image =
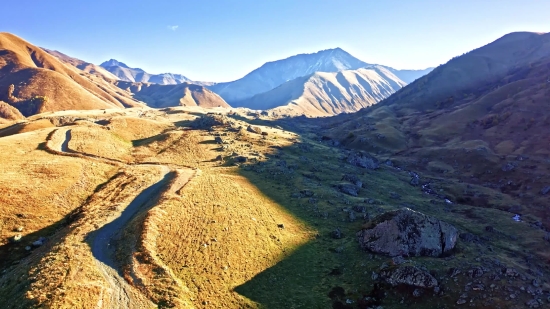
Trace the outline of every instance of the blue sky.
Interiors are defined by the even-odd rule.
[[[414,0],[273,0],[161,1],[98,0],[90,1],[60,0],[28,0],[10,2],[0,20],[0,30],[16,34],[36,45],[61,51],[71,56],[98,64],[113,57],[133,67],[140,67],[151,73],[173,72],[183,74],[195,80],[226,81],[237,79],[266,62],[284,58],[299,53],[309,53],[328,48],[340,47],[363,61],[391,66],[400,69],[419,69],[444,63],[451,58],[486,44],[509,32],[518,31],[550,32],[550,0]]]

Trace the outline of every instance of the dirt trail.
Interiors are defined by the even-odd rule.
[[[115,255],[114,257],[116,247],[111,245],[111,241],[117,237],[119,233],[129,222],[134,216],[142,211],[146,211],[154,206],[161,194],[167,190],[171,180],[175,176],[170,167],[158,164],[132,164],[146,167],[150,169],[160,169],[160,174],[156,182],[138,194],[122,212],[119,217],[115,218],[90,234],[91,241],[91,250],[96,262],[97,266],[102,273],[109,285],[109,295],[102,295],[97,305],[97,308],[135,308],[152,308],[157,306],[136,289],[126,282],[117,266]],[[82,157],[88,157],[95,160],[104,160],[111,163],[114,160],[107,158],[100,158],[95,156],[91,156],[71,150],[68,146],[71,138],[70,128],[66,130],[59,130],[52,135],[52,143],[48,145],[51,149],[57,152],[69,155],[73,155],[77,154]]]
[[[170,169],[164,166],[151,166],[151,168],[160,168],[162,173],[157,182],[141,192],[134,199],[124,210],[119,217],[108,223],[90,235],[93,239],[91,245],[91,250],[98,267],[102,272],[111,287],[110,302],[111,306],[115,305],[120,308],[143,308],[154,307],[154,304],[125,281],[117,269],[117,264],[114,255],[115,247],[111,246],[111,242],[116,236],[136,214],[153,206],[158,197],[162,192],[170,177],[169,173]]]

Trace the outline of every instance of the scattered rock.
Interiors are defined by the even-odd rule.
[[[468,273],[469,277],[474,278],[478,278],[483,276],[484,272],[482,268],[480,267],[474,267],[474,268],[469,270]]]
[[[230,120],[226,116],[218,114],[208,113],[210,114],[203,115],[194,120],[192,124],[191,122],[191,127],[195,128],[196,129],[209,129],[215,126],[226,126],[230,124]]]
[[[20,234],[18,234],[16,235],[11,238],[12,242],[17,243],[21,241],[22,237],[22,235]]]
[[[414,266],[401,266],[394,269],[380,271],[380,277],[386,281],[389,284],[393,286],[404,285],[422,288],[430,289],[438,286],[437,280],[429,273]]]
[[[24,228],[23,226],[20,226],[16,228],[17,233],[18,232],[22,232]]]
[[[343,193],[353,196],[358,196],[358,190],[357,186],[349,184],[340,184],[339,186],[338,184],[338,189]]]
[[[363,184],[361,180],[357,175],[349,174],[347,174],[342,177],[342,180],[347,181],[355,185],[359,188],[363,188]]]
[[[364,168],[371,169],[377,169],[379,168],[379,164],[377,159],[367,154],[360,152],[355,152],[350,154],[347,158],[347,162],[353,165]]]
[[[238,156],[234,158],[236,163],[237,162],[243,163],[247,162],[248,158],[243,156]]]
[[[352,208],[355,212],[360,213],[366,213],[366,208],[365,206],[355,205],[357,206],[353,206]]]
[[[502,166],[502,171],[507,172],[514,170],[516,168],[516,164],[512,162],[510,162]]]
[[[457,228],[447,223],[426,215],[407,208],[403,208],[398,210],[385,213],[377,217],[369,223],[370,227],[362,230],[356,234],[362,248],[377,253],[386,254],[390,256],[396,256],[400,255],[411,256],[429,256],[438,257],[445,253],[449,252],[455,247],[458,236]]]
[[[308,189],[304,190],[301,190],[300,192],[303,196],[307,197],[311,197],[314,196],[314,192],[310,190],[306,190]]]
[[[401,199],[401,195],[398,194],[394,192],[390,192],[390,198],[395,199]]]
[[[250,125],[247,127],[247,131],[258,134],[262,134],[262,130],[258,127]]]
[[[466,242],[479,242],[480,240],[480,238],[478,236],[471,233],[461,233],[459,236],[461,240],[465,241]]]
[[[45,243],[46,239],[47,238],[41,237],[40,238],[32,243],[33,246],[37,247],[41,246]]]
[[[331,237],[335,239],[341,239],[343,235],[342,234],[339,228],[337,228],[337,229],[331,232]]]
[[[545,187],[541,189],[540,193],[543,195],[545,195],[549,193],[550,191],[550,186],[545,186]]]
[[[277,227],[281,229],[284,229],[285,228],[284,224],[277,224]]]
[[[215,161],[223,161],[223,156],[222,155],[218,155],[215,159]]]
[[[260,133],[262,134],[260,135],[264,136],[268,136],[269,134],[269,133],[264,131]]]

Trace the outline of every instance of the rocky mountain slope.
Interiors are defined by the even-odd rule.
[[[192,84],[186,82],[175,85],[162,85],[150,83],[134,83],[119,81],[116,85],[132,94],[137,99],[146,103],[148,106],[157,108],[179,106],[198,106],[207,108],[212,107],[221,107],[230,108],[231,106],[224,101],[220,96],[203,86]]]
[[[371,65],[356,58],[340,48],[335,48],[321,51],[310,54],[301,54],[293,56],[280,60],[266,63],[259,68],[251,72],[242,78],[235,81],[224,83],[219,83],[208,88],[219,94],[229,103],[233,103],[245,100],[253,96],[273,89],[288,81],[301,77],[308,76],[317,72],[339,72],[345,70],[354,70],[366,67]],[[411,80],[424,74],[426,70],[420,70],[416,76],[414,73],[416,71],[406,70],[403,75],[406,80]],[[401,70],[392,69],[394,74],[400,78]]]
[[[65,65],[55,57],[35,46],[14,35],[7,33],[0,33],[0,99],[16,108],[25,116],[49,111],[98,109],[113,108],[121,108],[131,106],[141,106],[141,104],[130,96],[121,92],[118,88],[100,77],[86,76],[86,73],[72,66]]]
[[[367,68],[362,68],[354,70],[345,70],[337,72],[318,72],[286,82],[272,90],[256,95],[249,99],[237,102],[236,105],[253,109],[264,110],[270,109],[276,115],[294,116],[298,115],[317,116],[330,116],[346,112],[351,113],[372,105],[389,96],[407,84],[384,67],[380,66],[371,66]]]
[[[550,180],[547,173],[550,166],[550,145],[547,132],[550,132],[550,113],[547,108],[550,97],[550,82],[548,71],[550,64],[550,33],[510,33],[491,43],[452,60],[407,86],[375,106],[361,111],[354,115],[341,115],[323,123],[327,134],[349,147],[366,150],[399,161],[418,172],[427,171],[455,177],[460,181],[497,189],[506,194],[519,197],[521,205],[505,205],[497,197],[483,196],[470,190],[455,192],[454,198],[468,204],[499,208],[514,214],[537,216],[540,226],[550,230],[550,211],[540,205],[548,204]]]

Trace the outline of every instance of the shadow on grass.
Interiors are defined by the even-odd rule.
[[[300,143],[285,147],[269,147],[275,152],[267,156],[266,161],[244,163],[239,170],[241,175],[245,177],[267,196],[283,207],[296,218],[318,234],[311,240],[292,251],[283,252],[284,258],[275,265],[258,274],[249,281],[233,289],[238,293],[260,304],[262,308],[330,308],[336,303],[344,303],[348,299],[356,301],[364,295],[368,295],[372,289],[372,285],[368,284],[363,273],[361,262],[365,257],[365,253],[360,250],[354,235],[364,223],[360,219],[351,221],[347,220],[339,201],[332,204],[328,203],[335,193],[341,201],[349,199],[330,189],[330,183],[341,179],[341,173],[336,171],[340,163],[336,155],[322,164],[330,164],[334,169],[319,169],[322,161],[318,152],[328,154],[325,148],[317,151],[302,151]],[[346,292],[344,296],[329,298],[329,293],[336,287],[343,287]],[[305,189],[316,193],[312,196],[290,197]],[[339,239],[332,238],[331,233],[338,228],[342,229],[343,237]],[[321,176],[318,181],[303,177],[304,173],[316,174]],[[359,197],[352,201],[359,203],[365,197]]]

